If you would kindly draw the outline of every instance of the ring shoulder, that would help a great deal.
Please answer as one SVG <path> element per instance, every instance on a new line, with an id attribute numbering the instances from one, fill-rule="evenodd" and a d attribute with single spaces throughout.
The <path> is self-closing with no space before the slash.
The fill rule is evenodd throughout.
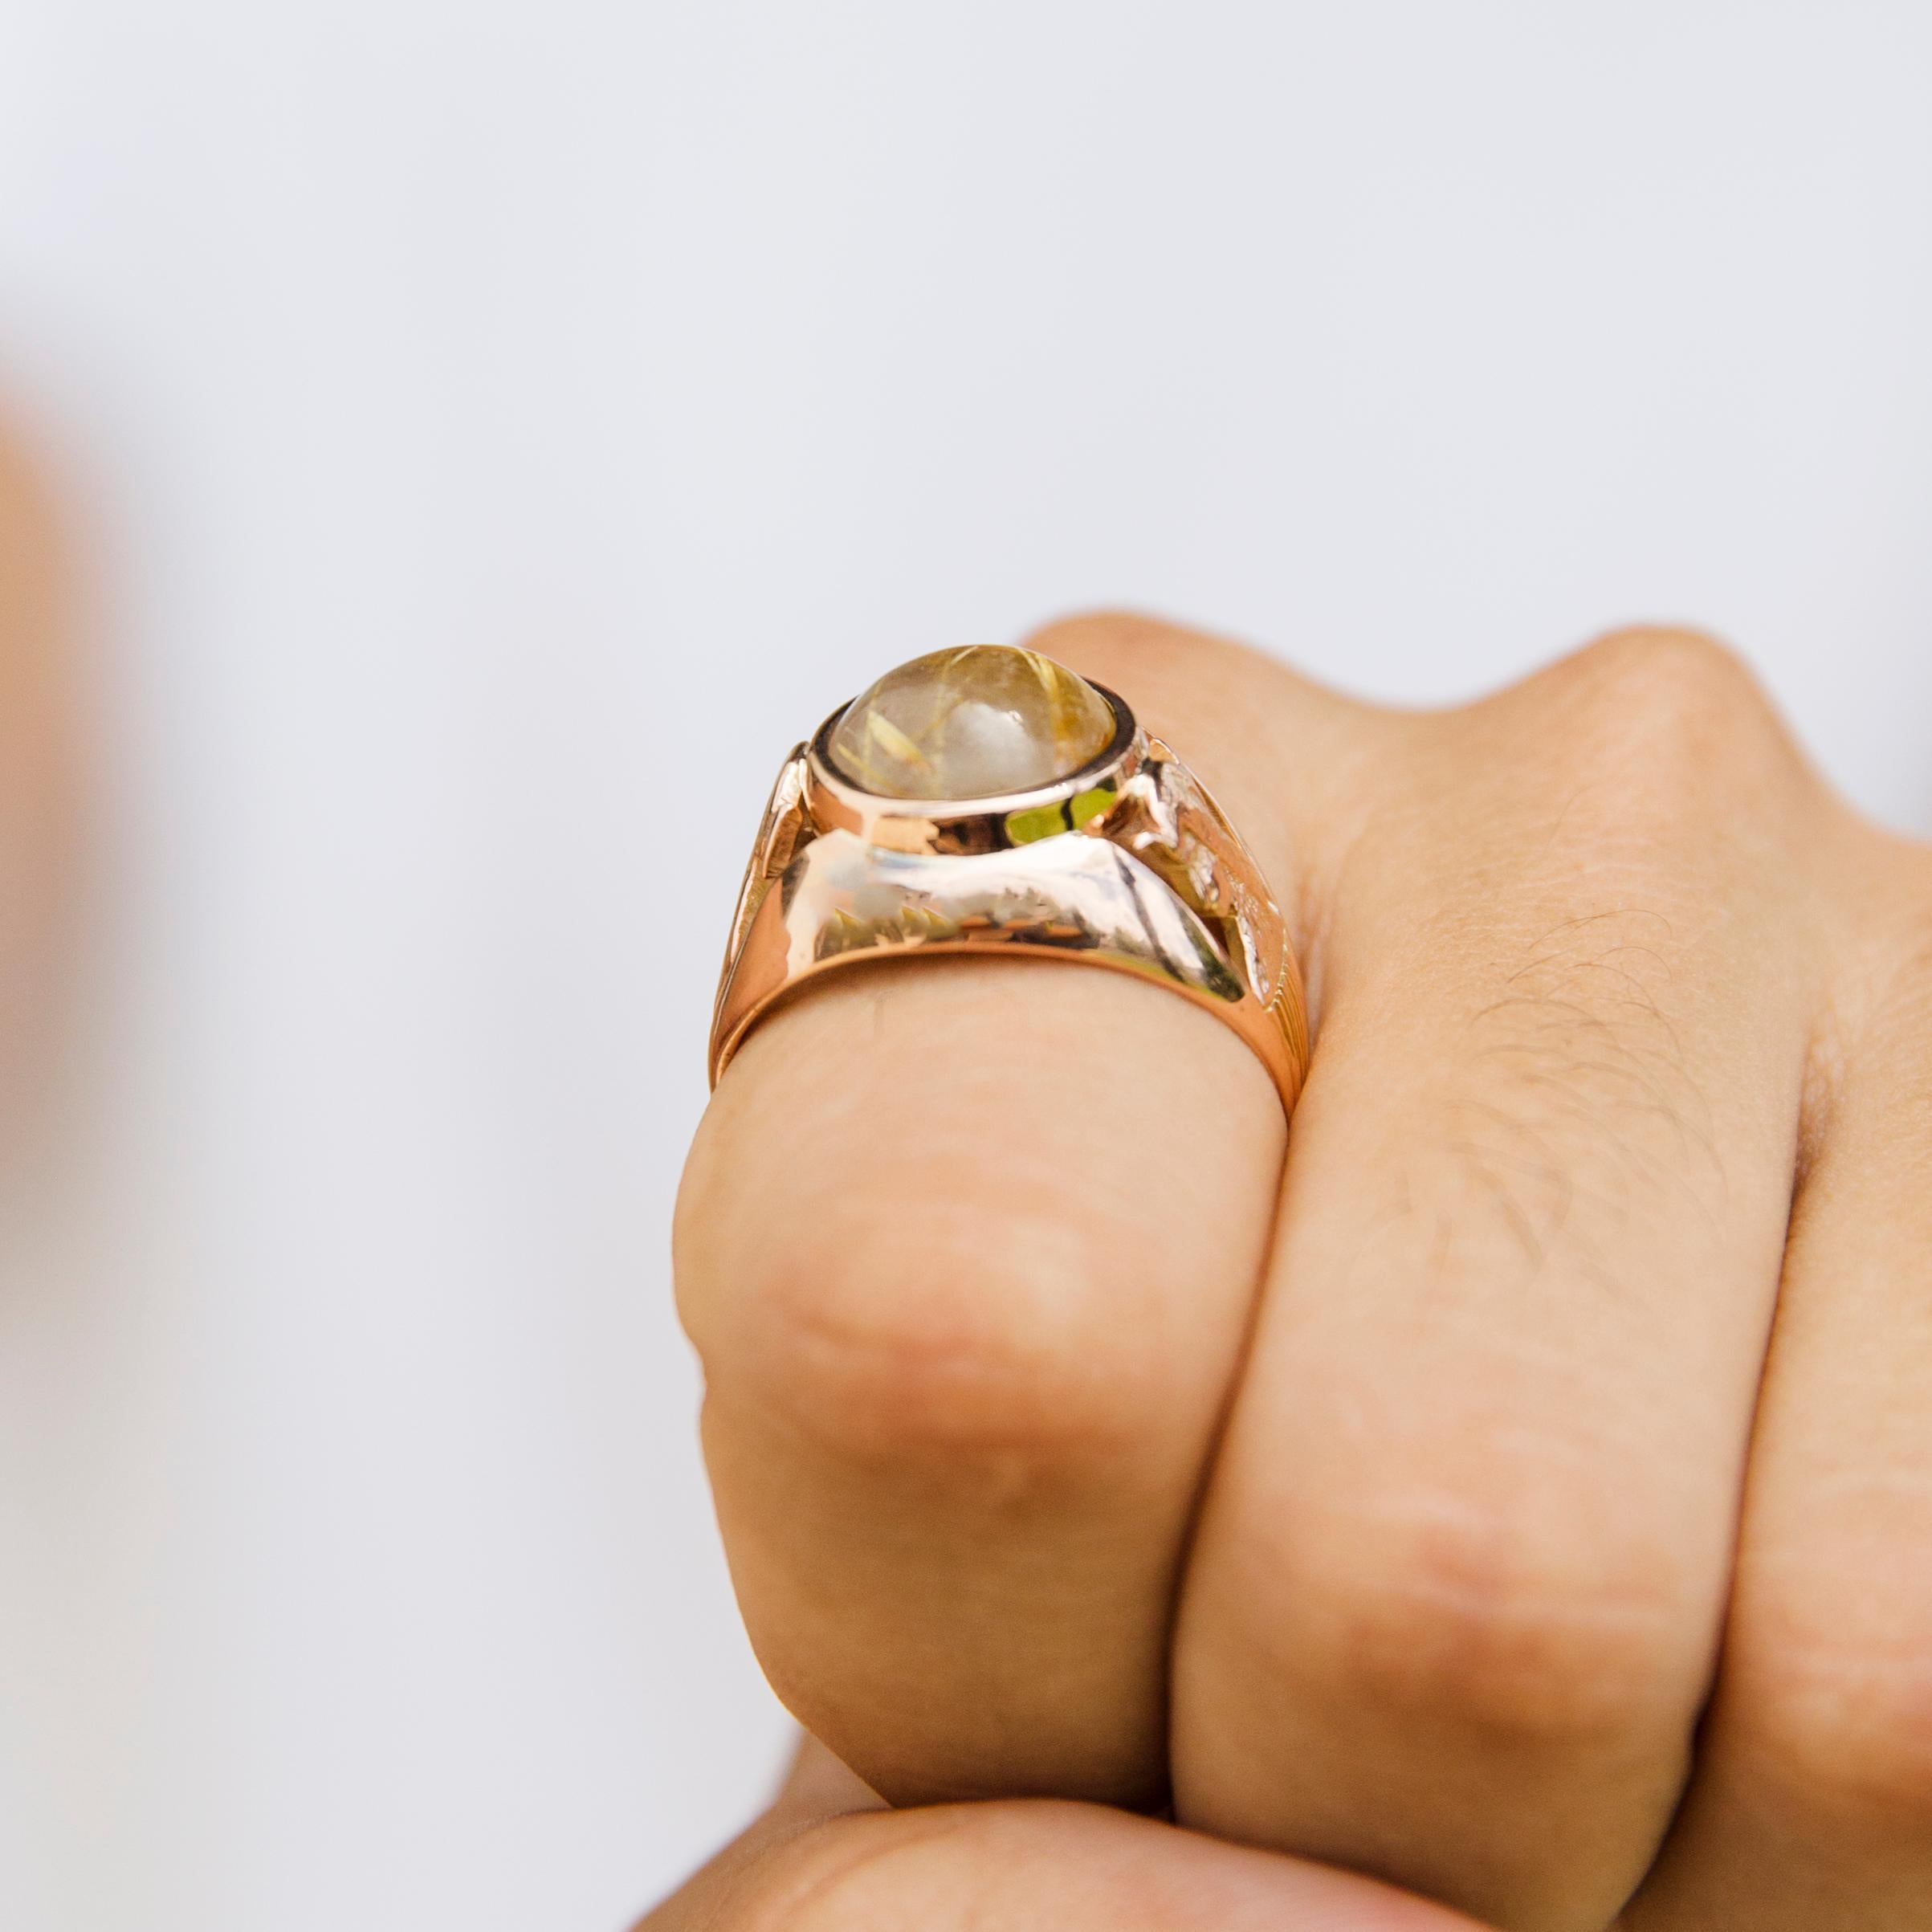
<path id="1" fill-rule="evenodd" d="M 1086 829 L 1131 852 L 1217 931 L 1231 966 L 1241 970 L 1250 990 L 1264 1006 L 1274 1006 L 1289 991 L 1287 979 L 1294 971 L 1286 921 L 1255 860 L 1207 788 L 1167 744 L 1149 736 L 1141 766 L 1123 787 L 1115 805 Z"/>
<path id="2" fill-rule="evenodd" d="M 714 1023 L 750 929 L 771 887 L 818 834 L 804 805 L 807 775 L 805 747 L 801 742 L 792 749 L 774 781 L 738 893 L 714 1005 Z"/>

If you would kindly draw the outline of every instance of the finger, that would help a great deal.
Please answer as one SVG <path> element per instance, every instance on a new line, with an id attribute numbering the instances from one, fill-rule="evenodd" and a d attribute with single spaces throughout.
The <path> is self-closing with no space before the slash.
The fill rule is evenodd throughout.
<path id="1" fill-rule="evenodd" d="M 1178 1628 L 1173 1755 L 1182 1822 L 1370 1871 L 1522 1932 L 1602 1927 L 1645 1869 L 1680 1792 L 1715 1646 L 1753 1396 L 1778 1275 L 1809 1016 L 1791 907 L 1735 850 L 1747 838 L 1799 837 L 1810 785 L 1729 660 L 1690 640 L 1617 638 L 1467 714 L 1392 723 L 1388 790 L 1355 841 L 1329 916 L 1323 1029 L 1290 1151 L 1278 1237 L 1249 1366 L 1207 1499 Z"/>
<path id="2" fill-rule="evenodd" d="M 734 1578 L 753 1645 L 781 1696 L 869 1781 L 896 1800 L 1036 1791 L 1151 1804 L 1165 1791 L 1165 1651 L 1177 1570 L 1203 1466 L 1241 1345 L 1274 1203 L 1284 1134 L 1280 1106 L 1262 1067 L 1231 1032 L 1180 1000 L 1122 976 L 1009 963 L 896 960 L 813 989 L 757 1029 L 723 1080 L 694 1148 L 676 1224 L 681 1309 L 706 1371 L 705 1445 Z"/>
<path id="3" fill-rule="evenodd" d="M 801 1734 L 792 1761 L 769 1808 L 735 1840 L 724 1847 L 671 1897 L 645 1918 L 633 1932 L 723 1932 L 728 1926 L 743 1926 L 745 1932 L 779 1932 L 779 1922 L 768 1917 L 761 1923 L 749 1906 L 768 1869 L 785 1858 L 795 1842 L 830 1820 L 883 1809 L 882 1801 L 810 1734 Z"/>
<path id="4" fill-rule="evenodd" d="M 0 432 L 0 1145 L 25 1115 L 22 1090 L 38 1071 L 37 1054 L 49 1037 L 48 1009 L 57 992 L 56 927 L 71 882 L 72 794 L 71 724 L 65 699 L 71 639 L 54 513 L 36 475 L 20 450 Z"/>
<path id="5" fill-rule="evenodd" d="M 1798 1200 L 1759 1426 L 1722 1673 L 1693 1789 L 1658 1870 L 1629 1914 L 1631 1932 L 1686 1932 L 1721 1923 L 1762 1932 L 1906 1932 L 1932 1924 L 1932 867 L 1918 854 L 1910 866 L 1883 867 L 1878 890 L 1908 911 L 1901 966 L 1861 974 L 1843 1000 L 1814 1160 Z"/>
<path id="6" fill-rule="evenodd" d="M 1189 1506 L 1241 1338 L 1265 1239 L 1280 1146 L 1279 1105 L 1238 1041 L 1179 1001 L 1103 974 L 934 961 L 823 986 L 760 1029 L 733 1064 L 695 1148 L 678 1225 L 682 1307 L 706 1369 L 705 1448 L 739 1600 L 760 1662 L 792 1710 L 895 1799 L 1030 1789 L 1150 1803 L 1164 1787 L 1164 1653 L 1176 1564 Z M 1161 1184 L 1151 1189 L 1121 1153 L 1139 1120 L 1162 1123 Z"/>
<path id="7" fill-rule="evenodd" d="M 1467 1920 L 1356 1876 L 1205 1840 L 1175 1828 L 1097 1807 L 1048 1801 L 1005 1802 L 899 1812 L 835 1810 L 817 1820 L 807 1816 L 796 1794 L 789 1799 L 641 1924 L 636 1932 L 968 1932 L 997 1927 L 1002 1932 L 1476 1932 Z M 825 1783 L 827 1773 L 814 1767 L 804 1783 Z"/>

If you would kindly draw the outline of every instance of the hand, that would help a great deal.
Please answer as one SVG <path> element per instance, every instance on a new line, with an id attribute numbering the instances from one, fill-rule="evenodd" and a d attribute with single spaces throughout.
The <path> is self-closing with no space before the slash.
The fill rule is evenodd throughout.
<path id="1" fill-rule="evenodd" d="M 638 1932 L 1477 1932 L 1466 1920 L 1372 1881 L 1306 1863 L 1220 1844 L 1164 1824 L 1093 1806 L 1037 1800 L 975 1804 L 894 1813 L 820 1746 L 808 1742 L 772 1812 L 636 1928 Z"/>
<path id="2" fill-rule="evenodd" d="M 936 960 L 853 973 L 808 992 L 755 1032 L 719 1088 L 691 1158 L 677 1228 L 682 1310 L 707 1374 L 705 1439 L 734 1575 L 753 1642 L 780 1694 L 840 1756 L 895 1802 L 1044 1793 L 1174 1809 L 1183 1825 L 1378 1875 L 1518 1932 L 1851 1932 L 1932 1924 L 1932 854 L 1860 822 L 1812 775 L 1747 674 L 1718 646 L 1677 634 L 1620 634 L 1468 709 L 1423 715 L 1351 703 L 1237 647 L 1135 619 L 1062 626 L 1036 645 L 1116 689 L 1213 785 L 1288 909 L 1309 984 L 1317 1044 L 1286 1164 L 1281 1111 L 1262 1069 L 1231 1033 L 1175 997 L 1109 974 Z"/>

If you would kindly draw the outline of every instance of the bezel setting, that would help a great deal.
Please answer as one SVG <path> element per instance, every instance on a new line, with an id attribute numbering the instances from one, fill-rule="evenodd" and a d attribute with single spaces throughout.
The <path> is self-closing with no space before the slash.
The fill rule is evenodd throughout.
<path id="1" fill-rule="evenodd" d="M 1115 723 L 1113 735 L 1103 749 L 1071 773 L 1041 785 L 975 798 L 940 800 L 893 797 L 870 791 L 840 770 L 830 753 L 831 738 L 849 706 L 839 706 L 822 723 L 806 748 L 804 797 L 807 812 L 821 827 L 847 830 L 873 844 L 895 851 L 963 854 L 1006 850 L 1070 830 L 1080 830 L 1111 808 L 1143 763 L 1147 744 L 1131 710 L 1118 695 L 1096 683 L 1090 686 L 1108 706 Z"/>

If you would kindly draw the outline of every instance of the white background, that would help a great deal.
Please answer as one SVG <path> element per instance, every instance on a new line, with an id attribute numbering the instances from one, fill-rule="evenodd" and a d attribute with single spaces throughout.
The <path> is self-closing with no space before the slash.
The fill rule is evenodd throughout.
<path id="1" fill-rule="evenodd" d="M 1433 701 L 1490 686 L 1616 619 L 1695 617 L 1739 640 L 1842 784 L 1898 824 L 1932 826 L 1932 10 L 1914 0 L 1128 4 L 0 4 L 0 382 L 56 467 L 91 563 L 98 838 L 72 1092 L 0 1248 L 0 1923 L 23 1930 L 613 1932 L 752 1807 L 782 1731 L 736 1628 L 692 1443 L 696 1380 L 668 1310 L 666 1227 L 679 1152 L 703 1102 L 701 1033 L 728 902 L 771 769 L 791 740 L 887 662 L 1098 600 L 1156 606 L 1249 635 L 1364 691 Z"/>

